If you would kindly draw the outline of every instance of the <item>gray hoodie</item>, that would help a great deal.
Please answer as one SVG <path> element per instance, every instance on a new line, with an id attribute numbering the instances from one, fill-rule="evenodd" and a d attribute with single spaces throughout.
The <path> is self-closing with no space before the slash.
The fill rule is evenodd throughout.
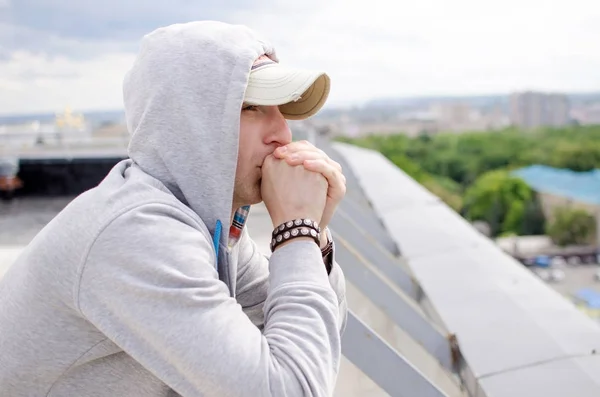
<path id="1" fill-rule="evenodd" d="M 170 396 L 331 396 L 340 365 L 340 336 L 346 321 L 345 285 L 342 271 L 336 263 L 328 276 L 319 249 L 314 242 L 298 241 L 278 249 L 269 259 L 260 254 L 245 229 L 240 240 L 230 246 L 226 227 L 220 232 L 217 224 L 230 225 L 241 106 L 251 64 L 261 53 L 274 53 L 270 44 L 245 27 L 212 22 L 199 22 L 162 28 L 144 37 L 138 58 L 124 81 L 124 98 L 128 126 L 132 134 L 128 159 L 117 164 L 99 186 L 77 197 L 33 239 L 0 283 L 0 393 L 1 397 Z"/>

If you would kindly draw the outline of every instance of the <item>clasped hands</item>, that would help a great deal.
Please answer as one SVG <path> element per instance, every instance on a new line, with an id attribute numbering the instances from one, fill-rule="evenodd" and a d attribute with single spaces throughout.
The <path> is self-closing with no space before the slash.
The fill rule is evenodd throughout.
<path id="1" fill-rule="evenodd" d="M 292 219 L 303 217 L 309 217 L 319 223 L 321 230 L 325 230 L 333 216 L 338 205 L 346 194 L 346 179 L 343 174 L 341 165 L 334 161 L 324 152 L 307 141 L 296 141 L 276 149 L 273 154 L 268 156 L 265 160 L 262 167 L 262 182 L 261 187 L 263 200 L 275 226 Z"/>

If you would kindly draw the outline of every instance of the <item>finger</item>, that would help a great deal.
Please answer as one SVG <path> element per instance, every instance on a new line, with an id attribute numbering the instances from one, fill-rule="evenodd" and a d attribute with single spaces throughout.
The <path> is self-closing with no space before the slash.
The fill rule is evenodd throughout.
<path id="1" fill-rule="evenodd" d="M 270 155 L 267 155 L 264 160 L 262 166 L 263 167 L 271 167 L 275 161 L 276 160 L 274 156 Z"/>
<path id="2" fill-rule="evenodd" d="M 324 156 L 320 153 L 315 151 L 309 150 L 301 151 L 291 153 L 287 153 L 281 158 L 284 160 L 290 165 L 299 165 L 303 164 L 307 160 L 316 160 L 321 159 L 325 160 Z"/>
<path id="3" fill-rule="evenodd" d="M 286 155 L 297 152 L 309 150 L 316 151 L 320 152 L 324 154 L 323 152 L 308 141 L 304 140 L 300 141 L 295 141 L 283 146 L 281 146 L 274 151 L 274 155 L 278 158 L 282 158 Z"/>
<path id="4" fill-rule="evenodd" d="M 342 165 L 328 157 L 328 162 L 338 170 L 338 172 L 342 173 Z M 343 174 L 342 175 L 343 177 Z"/>
<path id="5" fill-rule="evenodd" d="M 345 178 L 341 172 L 340 172 L 328 162 L 322 159 L 317 159 L 315 160 L 307 160 L 304 162 L 304 166 L 307 170 L 320 173 L 327 179 L 330 189 L 328 192 L 329 196 L 334 199 L 340 199 L 344 196 L 346 191 Z"/>
<path id="6" fill-rule="evenodd" d="M 321 151 L 307 150 L 293 153 L 285 154 L 282 158 L 286 160 L 289 165 L 298 165 L 302 164 L 307 160 L 313 160 L 322 159 L 328 162 L 332 166 L 340 172 L 342 172 L 342 168 L 340 164 L 336 162 L 327 156 L 327 154 Z"/>
<path id="7" fill-rule="evenodd" d="M 300 141 L 296 141 L 276 149 L 272 154 L 277 158 L 282 159 L 284 158 L 289 159 L 288 164 L 301 164 L 306 159 L 315 159 L 319 157 L 312 155 L 303 158 L 304 153 L 311 152 L 319 153 L 321 157 L 327 159 L 327 161 L 341 172 L 342 172 L 342 168 L 340 164 L 331 159 L 325 152 L 318 148 L 308 141 L 304 140 Z M 299 157 L 292 157 L 297 156 Z"/>

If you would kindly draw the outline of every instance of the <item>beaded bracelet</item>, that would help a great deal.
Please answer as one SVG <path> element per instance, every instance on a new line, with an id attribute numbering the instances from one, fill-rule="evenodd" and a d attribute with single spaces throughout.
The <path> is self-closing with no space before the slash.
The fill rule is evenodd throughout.
<path id="1" fill-rule="evenodd" d="M 304 218 L 292 220 L 283 223 L 274 229 L 272 233 L 272 237 L 275 237 L 276 235 L 294 228 L 303 226 L 307 226 L 314 229 L 320 234 L 320 230 L 318 223 L 310 219 Z"/>
<path id="2" fill-rule="evenodd" d="M 270 246 L 272 252 L 280 245 L 289 240 L 300 237 L 310 237 L 315 241 L 318 246 L 320 246 L 320 229 L 317 222 L 307 219 L 297 219 L 283 223 L 274 229 Z"/>

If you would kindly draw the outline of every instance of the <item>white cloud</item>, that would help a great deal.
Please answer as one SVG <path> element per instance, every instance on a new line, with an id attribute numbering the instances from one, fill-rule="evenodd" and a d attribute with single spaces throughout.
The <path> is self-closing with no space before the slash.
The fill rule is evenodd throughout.
<path id="1" fill-rule="evenodd" d="M 595 0 L 504 0 L 500 2 L 469 0 L 422 0 L 418 2 L 343 0 L 292 2 L 277 0 L 264 9 L 232 13 L 227 21 L 247 24 L 261 31 L 276 44 L 282 62 L 299 66 L 325 69 L 332 77 L 331 104 L 338 104 L 366 100 L 374 97 L 440 94 L 469 94 L 505 92 L 522 89 L 585 91 L 600 89 L 600 50 L 600 3 Z M 119 108 L 121 104 L 121 84 L 123 75 L 130 65 L 134 56 L 108 53 L 92 61 L 77 61 L 60 58 L 50 62 L 39 56 L 21 54 L 0 65 L 0 108 L 2 113 L 55 108 L 70 104 L 78 108 Z M 16 79 L 24 69 L 33 78 L 25 81 Z"/>
<path id="2" fill-rule="evenodd" d="M 71 106 L 79 110 L 106 109 L 119 109 L 122 105 L 122 81 L 125 73 L 131 65 L 134 58 L 134 54 L 109 54 L 86 61 L 82 60 L 76 61 L 61 57 L 49 58 L 24 52 L 14 53 L 8 62 L 0 63 L 0 108 L 3 114 L 54 111 L 60 111 L 66 106 Z"/>
<path id="3" fill-rule="evenodd" d="M 287 26 L 294 26 L 294 32 L 286 35 L 286 26 L 270 25 L 266 19 L 256 24 L 272 30 L 268 33 L 274 37 L 285 37 L 280 50 L 283 60 L 308 66 L 316 65 L 329 71 L 333 81 L 331 101 L 339 103 L 381 96 L 488 93 L 530 88 L 553 90 L 600 90 L 600 54 L 597 50 L 600 39 L 600 3 L 593 0 L 557 0 L 550 2 L 539 0 L 506 0 L 499 2 L 464 0 L 423 0 L 419 2 L 396 2 L 379 0 L 363 1 L 333 0 L 306 21 L 295 21 Z"/>

